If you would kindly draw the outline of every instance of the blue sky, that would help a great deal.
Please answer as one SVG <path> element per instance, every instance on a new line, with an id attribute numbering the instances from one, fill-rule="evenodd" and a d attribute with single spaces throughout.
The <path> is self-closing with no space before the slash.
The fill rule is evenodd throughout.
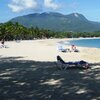
<path id="1" fill-rule="evenodd" d="M 32 13 L 40 12 L 38 13 L 45 12 L 59 12 L 66 15 L 71 13 L 75 13 L 75 12 L 83 14 L 86 18 L 92 21 L 95 21 L 100 22 L 100 0 L 0 0 L 0 23 L 5 22 L 11 19 L 12 18 L 19 16 L 26 15 Z"/>

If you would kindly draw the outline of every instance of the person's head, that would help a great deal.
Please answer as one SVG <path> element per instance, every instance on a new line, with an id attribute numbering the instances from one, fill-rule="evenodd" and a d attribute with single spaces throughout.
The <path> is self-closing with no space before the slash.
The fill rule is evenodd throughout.
<path id="1" fill-rule="evenodd" d="M 66 63 L 65 62 L 58 54 L 57 59 L 58 60 L 62 62 L 62 63 Z"/>
<path id="2" fill-rule="evenodd" d="M 57 59 L 58 60 L 62 59 L 61 58 L 58 54 Z"/>

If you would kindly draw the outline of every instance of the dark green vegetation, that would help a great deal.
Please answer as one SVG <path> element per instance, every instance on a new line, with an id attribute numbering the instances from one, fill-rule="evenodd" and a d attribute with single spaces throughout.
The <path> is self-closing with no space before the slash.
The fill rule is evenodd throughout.
<path id="1" fill-rule="evenodd" d="M 25 40 L 24 39 L 30 40 L 28 39 L 35 39 L 50 38 L 66 38 L 66 37 L 70 38 L 74 37 L 72 38 L 85 37 L 100 37 L 100 31 L 94 32 L 56 32 L 44 29 L 39 29 L 38 27 L 32 28 L 34 27 L 28 28 L 27 28 L 17 23 L 7 22 L 8 23 L 0 24 L 0 40 L 3 39 L 8 40 L 12 40 L 16 39 L 15 40 L 21 39 Z"/>
<path id="2" fill-rule="evenodd" d="M 78 69 L 76 68 L 72 69 L 68 69 L 64 71 L 57 68 L 54 62 L 48 62 L 44 61 L 42 62 L 38 61 L 22 60 L 18 60 L 19 58 L 23 58 L 21 57 L 4 57 L 6 58 L 1 57 L 0 60 L 0 100 L 100 100 L 100 78 L 99 80 L 100 72 L 100 68 L 88 70 Z M 91 64 L 91 67 L 100 65 L 100 62 L 99 64 L 93 63 L 95 64 Z"/>
<path id="3" fill-rule="evenodd" d="M 90 21 L 87 19 L 81 14 L 77 13 L 73 13 L 68 15 L 64 15 L 59 13 L 53 12 L 48 13 L 44 12 L 45 13 L 36 13 L 23 16 L 21 16 L 11 19 L 10 21 L 15 23 L 16 22 L 17 22 L 24 26 L 29 28 L 32 27 L 36 27 L 50 30 L 55 31 L 66 32 L 70 31 L 77 32 L 87 32 L 100 31 L 100 23 L 96 22 Z"/>

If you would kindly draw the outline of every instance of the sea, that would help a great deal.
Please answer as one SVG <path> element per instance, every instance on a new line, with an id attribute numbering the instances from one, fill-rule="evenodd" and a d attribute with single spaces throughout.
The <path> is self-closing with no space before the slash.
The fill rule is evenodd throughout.
<path id="1" fill-rule="evenodd" d="M 90 38 L 86 39 L 74 39 L 74 38 L 71 40 L 64 43 L 67 45 L 73 45 L 83 47 L 87 47 L 96 48 L 100 48 L 100 38 L 92 38 L 88 39 Z"/>

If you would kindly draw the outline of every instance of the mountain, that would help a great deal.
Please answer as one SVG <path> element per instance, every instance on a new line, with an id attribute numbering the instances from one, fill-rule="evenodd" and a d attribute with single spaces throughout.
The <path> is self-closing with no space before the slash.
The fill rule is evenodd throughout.
<path id="1" fill-rule="evenodd" d="M 89 21 L 89 20 L 85 18 L 82 14 L 77 13 L 73 13 L 68 15 L 64 15 L 60 13 L 52 12 L 46 13 L 48 12 L 43 12 L 45 13 L 38 13 L 30 14 L 22 16 L 17 17 L 10 20 L 10 21 L 15 23 L 16 22 L 17 22 L 27 27 L 34 27 L 38 26 L 37 27 L 51 30 L 56 31 L 68 31 L 83 32 L 89 32 L 96 31 L 100 31 L 100 23 L 98 22 Z"/>

